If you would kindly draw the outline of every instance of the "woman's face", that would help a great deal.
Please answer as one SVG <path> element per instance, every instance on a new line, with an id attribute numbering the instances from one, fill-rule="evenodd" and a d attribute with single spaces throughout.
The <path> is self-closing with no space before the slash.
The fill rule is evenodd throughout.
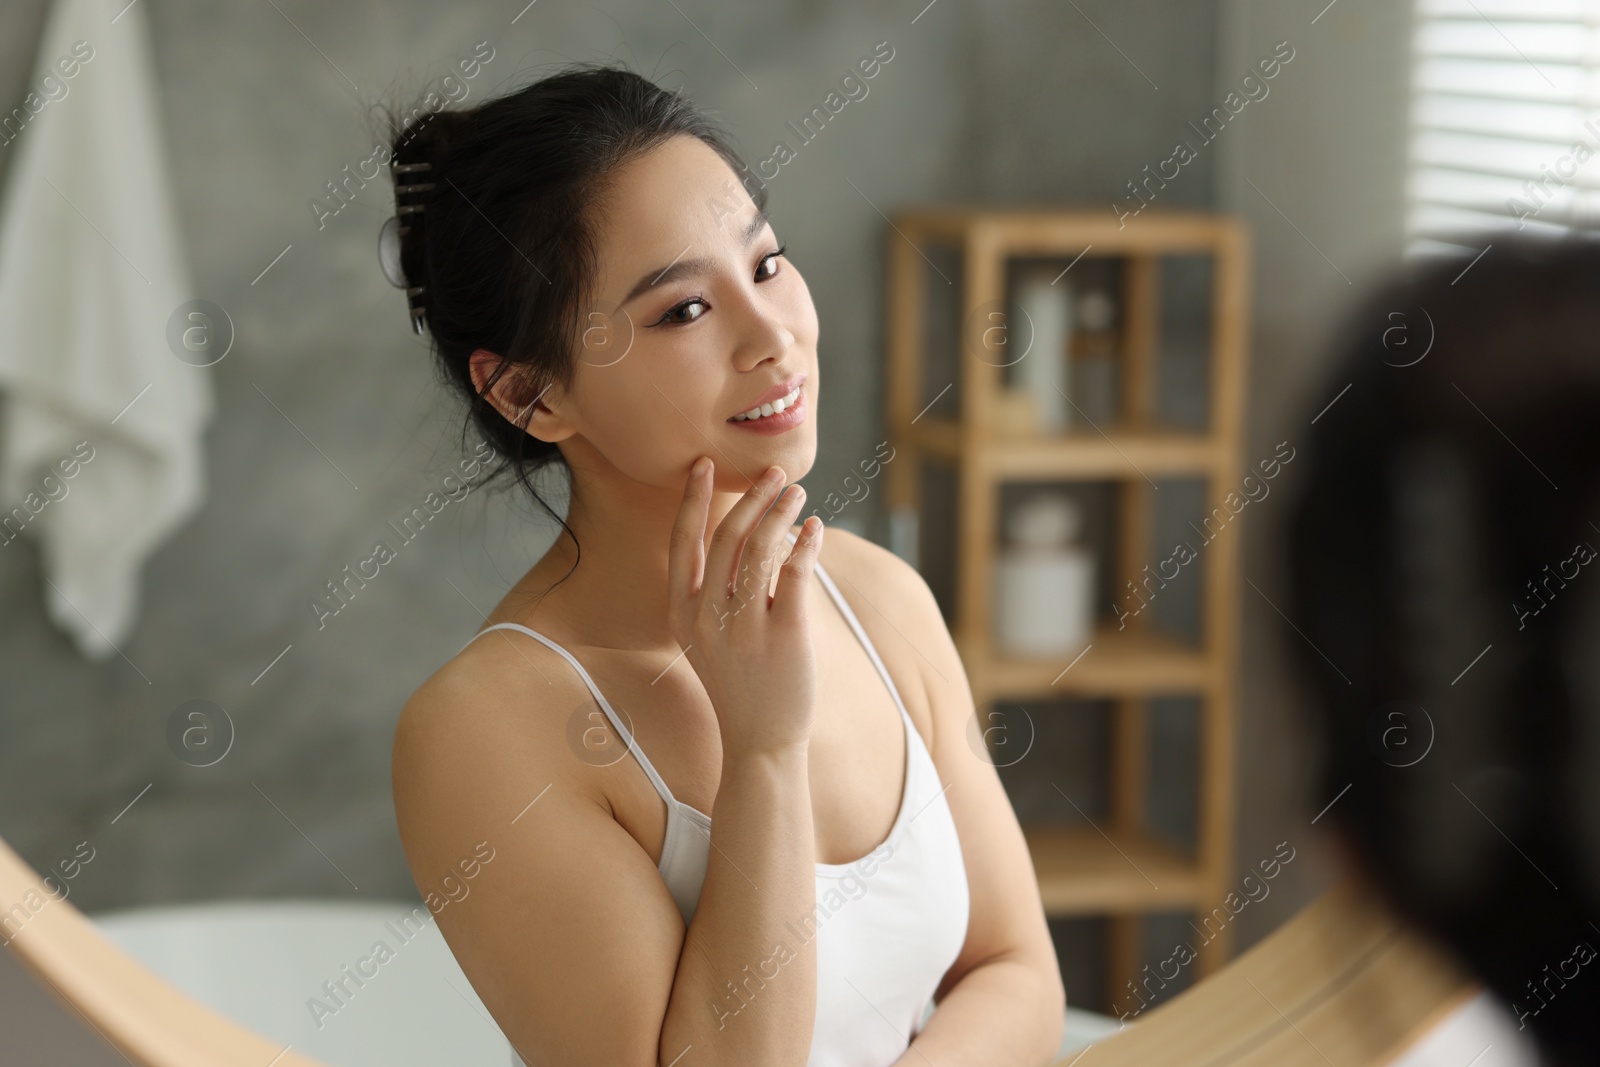
<path id="1" fill-rule="evenodd" d="M 571 431 L 561 445 L 576 471 L 597 464 L 648 485 L 680 489 L 696 457 L 707 454 L 715 463 L 717 490 L 743 492 L 769 465 L 778 464 L 793 482 L 809 471 L 816 453 L 817 349 L 818 321 L 807 285 L 798 270 L 777 251 L 781 244 L 723 158 L 697 138 L 678 135 L 618 171 L 597 212 L 599 261 L 595 299 L 585 316 L 572 389 L 547 397 L 557 428 Z M 758 419 L 735 417 L 783 397 L 782 410 Z M 540 437 L 542 413 L 531 428 Z"/>

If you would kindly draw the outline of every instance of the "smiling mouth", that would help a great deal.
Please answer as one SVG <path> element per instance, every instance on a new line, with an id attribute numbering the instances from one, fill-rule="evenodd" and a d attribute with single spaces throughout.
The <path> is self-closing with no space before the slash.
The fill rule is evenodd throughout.
<path id="1" fill-rule="evenodd" d="M 801 393 L 802 385 L 797 385 L 790 393 L 774 401 L 759 406 L 733 416 L 729 421 L 753 421 L 779 414 L 796 403 Z"/>

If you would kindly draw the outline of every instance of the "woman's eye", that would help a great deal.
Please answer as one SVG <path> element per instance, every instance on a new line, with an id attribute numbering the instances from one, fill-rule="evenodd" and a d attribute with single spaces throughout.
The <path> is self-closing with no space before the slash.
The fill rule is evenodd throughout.
<path id="1" fill-rule="evenodd" d="M 676 318 L 676 316 L 697 304 L 702 305 L 707 304 L 702 298 L 694 297 L 668 310 L 660 321 L 669 324 L 683 324 L 697 320 L 703 312 L 687 318 Z"/>
<path id="2" fill-rule="evenodd" d="M 657 324 L 683 325 L 695 321 L 703 315 L 703 311 L 688 317 L 680 317 L 695 305 L 710 306 L 700 297 L 694 297 L 668 310 Z M 757 267 L 757 281 L 766 281 L 777 275 L 777 258 L 783 256 L 787 250 L 785 245 L 763 257 Z"/>
<path id="3" fill-rule="evenodd" d="M 785 254 L 786 245 L 763 257 L 757 271 L 757 281 L 766 280 L 777 275 L 777 258 Z M 763 274 L 761 269 L 771 264 L 771 270 Z"/>

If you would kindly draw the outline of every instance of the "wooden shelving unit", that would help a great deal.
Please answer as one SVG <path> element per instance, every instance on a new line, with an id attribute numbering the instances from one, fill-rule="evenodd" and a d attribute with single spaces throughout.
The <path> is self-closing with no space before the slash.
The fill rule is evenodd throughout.
<path id="1" fill-rule="evenodd" d="M 1210 213 L 1149 210 L 1123 229 L 1104 208 L 1079 211 L 953 205 L 901 211 L 889 233 L 887 424 L 898 460 L 887 468 L 888 506 L 921 513 L 921 471 L 927 462 L 954 470 L 956 481 L 954 616 L 951 625 L 981 715 L 995 701 L 1079 697 L 1111 701 L 1109 819 L 1061 824 L 1024 824 L 1045 907 L 1051 917 L 1101 915 L 1110 918 L 1109 999 L 1124 1002 L 1140 970 L 1139 917 L 1147 912 L 1192 912 L 1198 922 L 1234 888 L 1234 774 L 1239 532 L 1233 529 L 1204 547 L 1199 643 L 1161 632 L 1139 614 L 1120 630 L 1107 605 L 1089 648 L 1074 663 L 1011 659 L 997 653 L 991 642 L 991 568 L 1000 538 L 1000 485 L 1013 482 L 1090 481 L 1115 483 L 1112 558 L 1104 560 L 1118 590 L 1163 556 L 1151 543 L 1155 491 L 1150 480 L 1161 476 L 1203 479 L 1207 509 L 1235 488 L 1241 475 L 1241 422 L 1248 323 L 1248 240 L 1239 221 Z M 1049 436 L 996 432 L 996 401 L 1003 384 L 999 361 L 971 356 L 986 344 L 979 308 L 1005 306 L 1006 260 L 1015 257 L 1078 257 L 1119 261 L 1118 412 L 1111 420 Z M 1163 426 L 1157 416 L 1155 381 L 1161 338 L 1162 256 L 1209 256 L 1207 427 L 1201 431 Z M 1189 854 L 1146 830 L 1149 698 L 1174 695 L 1198 698 L 1197 848 Z M 934 278 L 940 302 L 959 298 L 961 328 L 952 386 L 958 387 L 959 413 L 939 415 L 928 401 L 943 385 L 927 378 L 928 312 L 930 249 L 938 244 L 959 253 L 960 277 Z M 1231 923 L 1198 949 L 1197 977 L 1212 973 L 1231 955 Z"/>

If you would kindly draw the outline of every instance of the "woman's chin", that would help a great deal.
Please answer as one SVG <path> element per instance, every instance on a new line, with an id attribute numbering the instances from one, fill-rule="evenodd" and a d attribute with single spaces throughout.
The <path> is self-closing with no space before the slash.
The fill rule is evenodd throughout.
<path id="1" fill-rule="evenodd" d="M 743 447 L 722 446 L 720 452 L 715 450 L 708 453 L 716 464 L 715 489 L 719 491 L 742 493 L 771 466 L 776 465 L 784 471 L 786 484 L 800 481 L 813 467 L 816 457 L 816 439 L 813 433 L 797 432 L 792 435 L 774 438 L 757 438 L 735 443 Z"/>

